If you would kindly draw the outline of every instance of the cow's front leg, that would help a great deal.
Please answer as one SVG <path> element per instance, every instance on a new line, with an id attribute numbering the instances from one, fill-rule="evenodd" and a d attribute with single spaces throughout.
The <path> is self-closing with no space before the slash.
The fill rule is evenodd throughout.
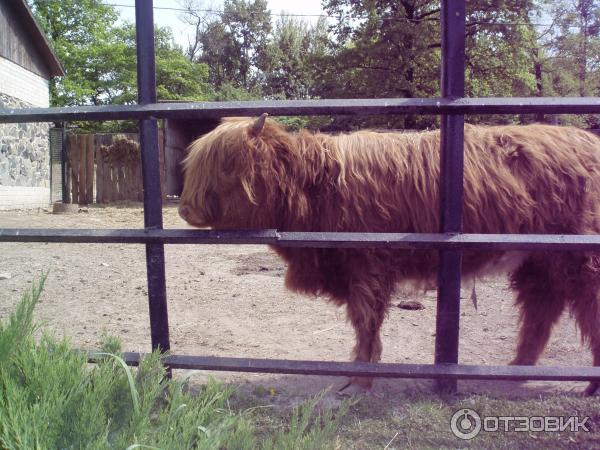
<path id="1" fill-rule="evenodd" d="M 379 362 L 382 351 L 382 345 L 380 337 L 380 330 L 389 302 L 389 294 L 384 294 L 366 286 L 356 286 L 349 297 L 347 303 L 347 315 L 354 328 L 356 336 L 356 342 L 353 352 L 353 360 L 359 362 Z M 367 392 L 372 387 L 373 377 L 352 377 L 346 385 L 338 391 L 344 395 L 353 395 Z"/>

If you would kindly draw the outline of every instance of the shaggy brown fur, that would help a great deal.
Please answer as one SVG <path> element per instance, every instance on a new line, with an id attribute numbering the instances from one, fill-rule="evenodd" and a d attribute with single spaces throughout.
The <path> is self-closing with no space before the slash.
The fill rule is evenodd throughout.
<path id="1" fill-rule="evenodd" d="M 438 131 L 413 133 L 380 133 L 364 131 L 336 136 L 301 131 L 292 135 L 272 120 L 255 127 L 251 118 L 226 119 L 218 128 L 193 143 L 185 163 L 185 184 L 179 212 L 192 225 L 225 229 L 276 228 L 283 231 L 408 232 L 431 233 L 439 231 L 438 185 L 440 136 Z M 600 232 L 600 140 L 593 135 L 574 128 L 535 125 L 527 126 L 465 126 L 464 225 L 465 233 L 509 233 L 590 234 Z M 404 251 L 388 249 L 274 248 L 288 264 L 286 287 L 306 294 L 325 294 L 337 305 L 345 305 L 357 339 L 354 354 L 356 361 L 379 361 L 382 349 L 379 332 L 397 282 L 409 280 L 434 285 L 438 264 L 437 251 Z M 467 277 L 508 268 L 504 262 L 517 262 L 510 275 L 520 312 L 521 324 L 515 364 L 535 364 L 546 344 L 552 328 L 565 308 L 569 308 L 577 321 L 584 341 L 591 347 L 594 365 L 600 365 L 600 304 L 597 296 L 600 285 L 600 255 L 589 253 L 519 253 L 517 259 L 505 254 L 485 252 L 466 252 L 463 259 L 463 272 Z M 370 386 L 370 379 L 355 379 L 357 385 Z M 593 393 L 598 384 L 591 383 L 586 392 Z"/>

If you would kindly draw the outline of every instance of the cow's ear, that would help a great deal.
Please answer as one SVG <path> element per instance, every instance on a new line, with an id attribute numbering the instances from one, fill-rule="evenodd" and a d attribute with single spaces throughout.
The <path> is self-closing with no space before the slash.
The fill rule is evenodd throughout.
<path id="1" fill-rule="evenodd" d="M 264 127 L 266 120 L 268 116 L 268 113 L 263 113 L 260 117 L 255 120 L 251 127 L 250 131 L 253 135 L 257 136 L 260 135 Z"/>

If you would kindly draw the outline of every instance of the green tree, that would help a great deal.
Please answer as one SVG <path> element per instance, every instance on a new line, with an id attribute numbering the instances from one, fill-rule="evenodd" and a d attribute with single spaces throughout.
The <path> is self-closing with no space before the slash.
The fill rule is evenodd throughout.
<path id="1" fill-rule="evenodd" d="M 436 0 L 329 0 L 323 3 L 328 13 L 338 19 L 331 29 L 336 39 L 332 42 L 332 53 L 321 66 L 326 67 L 320 79 L 320 96 L 325 97 L 429 97 L 439 95 L 440 62 L 440 1 Z M 467 3 L 467 28 L 466 95 L 529 95 L 535 86 L 535 78 L 532 71 L 531 56 L 526 43 L 531 41 L 534 35 L 524 21 L 534 6 L 531 0 L 474 0 Z M 437 118 L 428 116 L 403 116 L 399 117 L 374 117 L 366 120 L 344 119 L 342 126 L 390 126 L 404 128 L 420 128 L 434 125 Z"/>
<path id="2" fill-rule="evenodd" d="M 495 96 L 502 97 L 526 97 L 536 95 L 536 78 L 535 71 L 537 40 L 538 36 L 531 18 L 538 12 L 536 4 L 530 0 L 506 0 L 491 2 L 485 0 L 468 2 L 466 24 L 466 77 L 465 92 L 466 96 L 479 97 Z M 470 116 L 468 121 L 489 123 L 524 122 L 532 121 L 529 116 L 518 115 L 497 115 L 493 116 Z"/>
<path id="3" fill-rule="evenodd" d="M 536 34 L 529 17 L 534 9 L 533 1 L 527 0 L 508 0 L 492 2 L 485 0 L 470 2 L 467 13 L 466 68 L 466 95 L 471 96 L 527 96 L 533 93 L 535 86 L 531 49 L 535 47 Z"/>
<path id="4" fill-rule="evenodd" d="M 131 24 L 116 25 L 118 15 L 114 8 L 93 0 L 31 0 L 36 17 L 50 39 L 65 70 L 66 76 L 53 82 L 51 89 L 52 106 L 63 106 L 91 104 L 124 104 L 133 103 L 137 100 L 135 27 Z M 178 99 L 204 100 L 213 95 L 207 82 L 208 68 L 203 64 L 194 64 L 187 59 L 182 49 L 174 44 L 171 30 L 157 27 L 155 33 L 157 84 L 157 95 L 160 100 Z"/>
<path id="5" fill-rule="evenodd" d="M 306 22 L 285 16 L 280 16 L 276 24 L 275 29 L 267 44 L 265 63 L 263 68 L 265 80 L 264 94 L 267 98 L 294 99 L 307 99 L 315 97 L 314 86 L 314 80 L 318 67 L 318 61 L 326 55 L 328 38 L 327 27 L 325 19 L 321 19 L 314 25 L 310 25 Z"/>
<path id="6" fill-rule="evenodd" d="M 215 15 L 202 12 L 204 3 L 193 0 L 187 0 L 182 3 L 186 11 L 184 20 L 196 28 L 195 38 L 188 48 L 188 56 L 191 60 L 207 64 L 209 68 L 209 81 L 218 89 L 228 86 L 225 92 L 233 86 L 251 93 L 254 98 L 261 95 L 260 91 L 264 81 L 264 67 L 267 61 L 266 56 L 267 41 L 271 30 L 271 22 L 266 0 L 225 0 L 222 14 Z"/>
<path id="7" fill-rule="evenodd" d="M 552 12 L 558 29 L 551 45 L 552 52 L 555 56 L 555 62 L 564 68 L 571 68 L 571 78 L 575 83 L 564 83 L 561 90 L 567 95 L 598 95 L 599 87 L 596 83 L 591 82 L 590 75 L 597 73 L 600 62 L 600 4 L 592 0 L 563 1 L 555 2 Z"/>
<path id="8" fill-rule="evenodd" d="M 155 27 L 156 90 L 158 100 L 180 100 L 199 101 L 206 100 L 212 97 L 213 93 L 208 81 L 208 68 L 206 64 L 199 64 L 189 61 L 182 49 L 174 43 L 171 29 L 162 27 Z M 137 100 L 136 43 L 135 26 L 131 24 L 126 24 L 114 30 L 116 36 L 121 45 L 117 54 L 113 54 L 111 62 L 114 68 L 111 77 L 112 83 L 107 92 L 110 102 L 120 104 L 133 103 Z"/>
<path id="9" fill-rule="evenodd" d="M 261 72 L 265 59 L 265 52 L 268 36 L 271 31 L 271 19 L 266 0 L 225 0 L 222 19 L 228 30 L 234 44 L 235 53 L 239 61 L 239 81 L 242 86 L 249 90 L 256 88 L 262 81 Z"/>
<path id="10" fill-rule="evenodd" d="M 221 21 L 210 23 L 202 32 L 198 37 L 197 43 L 201 50 L 196 62 L 207 64 L 210 69 L 209 80 L 216 88 L 220 88 L 225 85 L 234 83 L 241 86 L 238 74 L 239 74 L 241 62 L 237 50 L 237 46 L 227 28 Z"/>
<path id="11" fill-rule="evenodd" d="M 537 80 L 541 90 L 548 96 L 598 96 L 600 92 L 600 6 L 596 1 L 587 0 L 559 1 L 539 0 L 545 15 L 551 19 L 551 26 L 537 39 L 541 57 Z M 600 115 L 564 115 L 556 118 L 560 123 L 593 128 L 600 128 Z"/>
<path id="12" fill-rule="evenodd" d="M 385 0 L 368 1 L 350 0 L 329 0 L 323 3 L 325 10 L 337 20 L 332 27 L 333 38 L 330 44 L 330 52 L 319 64 L 323 69 L 317 77 L 319 95 L 324 98 L 419 97 L 429 97 L 438 94 L 439 52 L 439 1 L 407 1 Z M 431 125 L 435 119 L 427 116 L 388 116 L 384 117 L 352 118 L 348 117 L 337 118 L 334 126 L 339 128 L 370 126 L 413 128 Z"/>
<path id="13" fill-rule="evenodd" d="M 104 90 L 103 86 L 106 82 L 101 71 L 107 57 L 119 43 L 111 32 L 119 16 L 114 8 L 93 0 L 28 0 L 40 25 L 44 30 L 65 70 L 66 76 L 59 79 L 53 79 L 50 84 L 51 102 L 52 106 L 60 106 L 82 104 L 98 104 Z"/>

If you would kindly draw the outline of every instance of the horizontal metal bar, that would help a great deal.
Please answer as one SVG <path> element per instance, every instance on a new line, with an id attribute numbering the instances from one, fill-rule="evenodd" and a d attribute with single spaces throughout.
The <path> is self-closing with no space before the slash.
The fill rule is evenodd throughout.
<path id="1" fill-rule="evenodd" d="M 114 243 L 137 244 L 159 243 L 176 244 L 243 244 L 247 243 L 266 244 L 273 244 L 277 242 L 278 234 L 276 230 L 236 231 L 195 230 L 177 229 L 50 229 L 32 228 L 34 229 L 0 229 L 0 242 L 42 242 L 65 243 Z"/>
<path id="2" fill-rule="evenodd" d="M 409 233 L 354 233 L 314 232 L 282 232 L 275 230 L 242 230 L 230 231 L 175 229 L 50 229 L 32 228 L 28 229 L 0 228 L 0 242 L 42 242 L 65 243 L 114 243 L 137 244 L 157 243 L 174 244 L 268 244 L 291 247 L 310 247 L 375 248 L 380 247 L 413 250 L 417 249 L 468 250 L 490 250 L 501 251 L 518 250 L 541 251 L 573 251 L 600 250 L 600 235 L 554 235 L 532 234 L 517 235 L 505 234 L 464 234 L 442 233 L 425 234 Z"/>
<path id="3" fill-rule="evenodd" d="M 402 378 L 426 378 L 437 379 L 444 378 L 467 379 L 502 380 L 591 381 L 596 380 L 600 381 L 600 367 L 555 367 L 533 366 L 491 366 L 448 364 L 427 365 L 423 364 L 404 364 L 320 361 L 236 358 L 224 357 L 210 357 L 179 355 L 167 355 L 162 361 L 173 369 L 188 369 L 242 372 L 299 374 L 337 376 L 348 376 L 365 375 L 375 377 Z M 134 353 L 124 353 L 123 358 L 128 365 L 137 365 L 144 354 Z M 98 358 L 91 352 L 88 357 L 90 362 L 96 362 Z"/>
<path id="4" fill-rule="evenodd" d="M 272 115 L 359 115 L 392 114 L 507 114 L 513 113 L 600 114 L 600 97 L 575 97 L 491 98 L 462 98 L 458 99 L 436 98 L 406 99 L 402 98 L 301 100 L 185 103 L 155 103 L 140 105 L 115 105 L 17 109 L 13 108 L 0 108 L 0 123 L 37 122 L 85 120 L 110 120 L 172 118 L 182 118 L 211 119 L 230 116 L 252 116 L 266 112 Z"/>

